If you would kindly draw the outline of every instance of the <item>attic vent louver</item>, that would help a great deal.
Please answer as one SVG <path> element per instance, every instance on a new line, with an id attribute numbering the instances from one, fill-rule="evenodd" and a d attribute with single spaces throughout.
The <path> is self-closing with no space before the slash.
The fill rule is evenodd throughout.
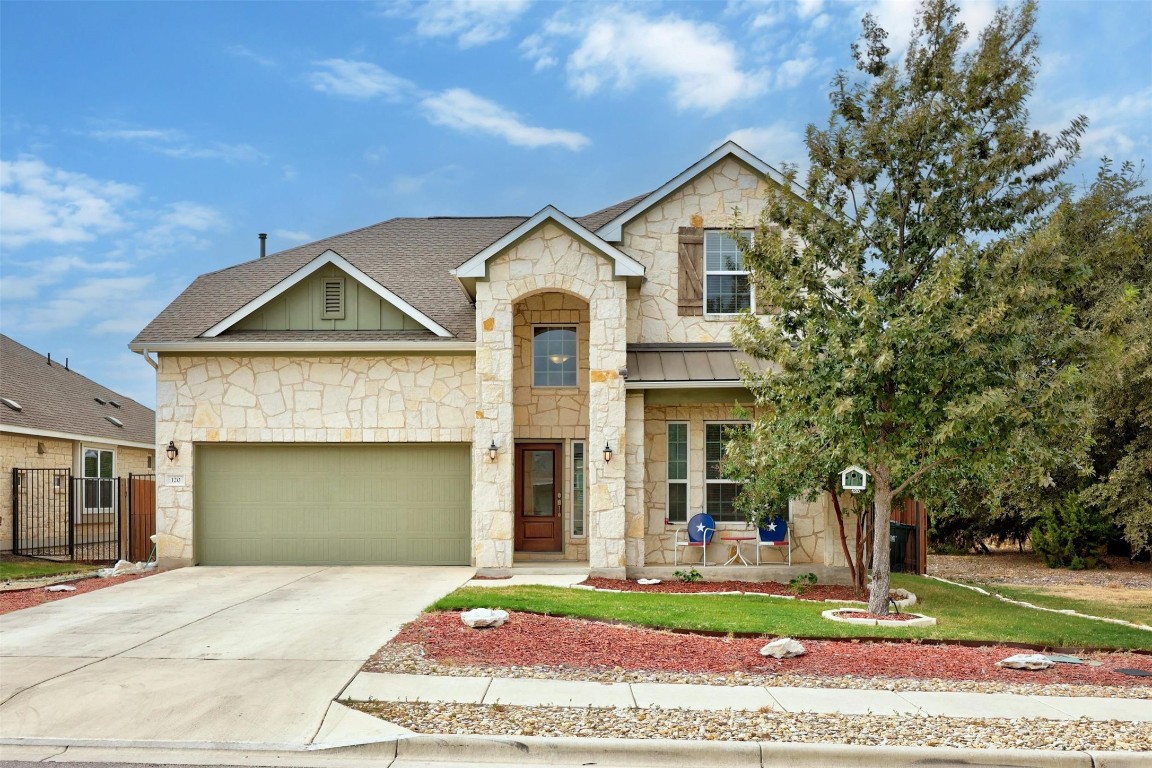
<path id="1" fill-rule="evenodd" d="M 22 406 L 16 401 L 12 399 L 4 397 L 0 397 L 0 402 L 1 402 L 10 409 L 18 412 L 22 411 Z"/>
<path id="2" fill-rule="evenodd" d="M 106 405 L 107 401 L 103 399 L 98 397 L 94 397 L 95 402 L 96 402 L 101 405 Z"/>
<path id="3" fill-rule="evenodd" d="M 335 278 L 325 278 L 322 283 L 323 297 L 322 295 L 323 307 L 322 319 L 341 319 L 345 318 L 344 295 L 345 282 L 343 276 Z"/>
<path id="4" fill-rule="evenodd" d="M 118 402 L 113 400 L 109 400 L 108 404 L 118 409 L 122 407 L 121 406 Z"/>
<path id="5" fill-rule="evenodd" d="M 116 418 L 111 416 L 104 416 L 105 419 L 112 424 L 117 427 L 123 428 L 124 426 L 123 422 Z"/>

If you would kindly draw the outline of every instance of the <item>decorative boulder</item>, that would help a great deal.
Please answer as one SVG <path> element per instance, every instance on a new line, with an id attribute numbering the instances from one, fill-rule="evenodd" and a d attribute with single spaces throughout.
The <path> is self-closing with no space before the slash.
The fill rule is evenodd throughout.
<path id="1" fill-rule="evenodd" d="M 504 624 L 508 617 L 508 613 L 504 610 L 479 608 L 467 611 L 461 614 L 461 619 L 464 624 L 471 628 L 491 628 L 498 627 Z"/>
<path id="2" fill-rule="evenodd" d="M 769 643 L 760 649 L 760 654 L 764 656 L 770 656 L 779 659 L 796 657 L 806 653 L 804 646 L 799 642 L 791 638 L 780 638 Z"/>
<path id="3" fill-rule="evenodd" d="M 998 666 L 1014 669 L 1027 670 L 1043 670 L 1052 667 L 1055 663 L 1043 654 L 1016 654 L 997 663 Z"/>
<path id="4" fill-rule="evenodd" d="M 637 579 L 637 583 L 640 585 L 653 585 L 660 584 L 662 580 L 653 578 L 649 579 L 645 578 Z"/>

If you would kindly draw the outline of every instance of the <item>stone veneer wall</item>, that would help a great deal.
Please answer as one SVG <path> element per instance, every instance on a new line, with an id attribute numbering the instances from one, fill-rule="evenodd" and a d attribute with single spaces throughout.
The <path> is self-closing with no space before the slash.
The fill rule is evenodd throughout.
<path id="1" fill-rule="evenodd" d="M 589 380 L 588 356 L 589 312 L 587 302 L 565 293 L 538 293 L 514 303 L 513 314 L 514 359 L 513 364 L 514 435 L 516 440 L 563 441 L 564 557 L 570 560 L 587 560 L 587 535 L 573 538 L 571 525 L 572 479 L 571 440 L 586 440 L 588 429 L 587 407 Z M 534 325 L 572 325 L 577 329 L 577 386 L 573 388 L 534 388 L 533 383 L 533 329 Z M 586 444 L 585 462 L 587 466 L 589 448 Z"/>
<path id="2" fill-rule="evenodd" d="M 157 433 L 160 444 L 173 439 L 181 451 L 175 463 L 163 458 L 158 472 L 157 495 L 159 555 L 163 563 L 172 565 L 193 563 L 193 532 L 194 444 L 206 442 L 352 443 L 471 442 L 475 393 L 475 365 L 471 355 L 415 355 L 371 356 L 359 354 L 350 356 L 285 357 L 281 356 L 160 356 L 157 389 Z M 183 487 L 168 487 L 164 478 L 175 473 L 184 477 Z"/>
<path id="3" fill-rule="evenodd" d="M 612 262 L 549 222 L 488 262 L 488 279 L 477 282 L 476 310 L 478 343 L 476 357 L 477 394 L 475 443 L 484 446 L 493 440 L 500 449 L 496 462 L 482 461 L 473 463 L 473 544 L 476 565 L 487 573 L 507 571 L 513 564 L 513 441 L 516 431 L 513 384 L 514 358 L 514 305 L 538 293 L 565 292 L 589 304 L 588 357 L 588 446 L 601 447 L 606 441 L 622 459 L 626 456 L 624 381 L 618 372 L 626 365 L 626 289 L 624 281 L 615 279 Z M 619 575 L 624 573 L 624 549 L 625 459 L 607 463 L 596 459 L 598 451 L 590 451 L 587 470 L 588 560 L 592 572 Z"/>
<path id="4" fill-rule="evenodd" d="M 74 460 L 73 445 L 70 441 L 19 434 L 1 433 L 0 438 L 0 470 L 4 474 L 0 479 L 0 551 L 12 551 L 12 468 L 54 469 L 72 468 Z M 38 447 L 42 443 L 44 447 L 44 454 L 39 453 Z"/>
<path id="5" fill-rule="evenodd" d="M 689 423 L 689 515 L 705 508 L 705 423 L 715 421 L 734 421 L 731 405 L 647 405 L 644 410 L 646 467 L 645 482 L 646 509 L 645 564 L 673 564 L 675 530 L 684 524 L 664 524 L 667 513 L 667 450 L 666 423 L 670 421 Z M 793 520 L 793 563 L 844 565 L 842 555 L 836 563 L 835 554 L 839 552 L 839 541 L 825 535 L 826 530 L 836 537 L 834 511 L 825 493 L 814 501 L 792 500 L 791 505 Z M 709 559 L 721 562 L 731 557 L 733 545 L 717 542 L 709 547 Z M 717 523 L 720 530 L 745 530 L 745 523 Z M 766 553 L 766 557 L 774 561 L 780 556 Z M 830 551 L 829 542 L 835 544 L 835 551 Z M 750 555 L 746 544 L 745 557 Z"/>
<path id="6" fill-rule="evenodd" d="M 711 319 L 707 316 L 679 316 L 678 311 L 678 271 L 679 227 L 694 226 L 693 217 L 698 216 L 704 228 L 723 229 L 732 226 L 734 209 L 739 209 L 743 226 L 754 227 L 758 221 L 770 183 L 739 161 L 728 158 L 700 175 L 624 228 L 621 249 L 646 266 L 646 279 L 640 288 L 629 292 L 628 342 L 656 343 L 661 342 L 729 342 L 734 321 L 730 318 Z"/>

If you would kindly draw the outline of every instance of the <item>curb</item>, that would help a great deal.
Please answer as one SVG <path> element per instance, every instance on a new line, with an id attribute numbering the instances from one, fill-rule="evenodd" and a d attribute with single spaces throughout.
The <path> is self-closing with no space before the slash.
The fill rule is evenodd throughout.
<path id="1" fill-rule="evenodd" d="M 886 768 L 921 768 L 929 765 L 944 768 L 967 766 L 1017 768 L 1135 768 L 1149 765 L 1149 753 L 984 749 L 936 747 L 900 747 L 768 742 L 717 742 L 658 739 L 644 740 L 577 738 L 423 735 L 402 739 L 326 749 L 311 749 L 304 745 L 147 742 L 69 742 L 44 739 L 0 739 L 5 746 L 5 760 L 44 759 L 50 756 L 44 747 L 67 748 L 70 760 L 137 762 L 140 755 L 153 764 L 183 765 L 208 763 L 260 765 L 333 766 L 370 761 L 377 763 L 395 761 L 405 765 L 447 765 L 614 766 L 618 768 L 700 768 L 857 768 L 882 765 Z"/>

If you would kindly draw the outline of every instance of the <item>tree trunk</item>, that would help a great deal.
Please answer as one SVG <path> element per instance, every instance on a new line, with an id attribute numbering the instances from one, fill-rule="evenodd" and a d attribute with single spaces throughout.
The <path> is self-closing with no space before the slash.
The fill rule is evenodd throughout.
<path id="1" fill-rule="evenodd" d="M 856 579 L 854 585 L 854 594 L 857 599 L 863 598 L 865 588 L 865 579 L 867 566 L 865 555 L 864 512 L 857 501 L 856 505 L 856 532 L 855 549 L 857 566 Z"/>
<path id="2" fill-rule="evenodd" d="M 846 532 L 843 517 L 843 513 L 836 490 L 835 483 L 833 482 L 826 487 L 827 492 L 831 495 L 837 520 L 841 547 L 849 569 L 856 597 L 861 597 L 858 588 L 857 567 L 854 563 L 853 557 L 848 545 L 846 538 Z"/>
<path id="3" fill-rule="evenodd" d="M 890 572 L 890 525 L 892 502 L 891 480 L 886 465 L 877 465 L 872 470 L 874 484 L 874 518 L 872 573 L 872 587 L 869 603 L 869 612 L 886 616 L 889 612 Z"/>

